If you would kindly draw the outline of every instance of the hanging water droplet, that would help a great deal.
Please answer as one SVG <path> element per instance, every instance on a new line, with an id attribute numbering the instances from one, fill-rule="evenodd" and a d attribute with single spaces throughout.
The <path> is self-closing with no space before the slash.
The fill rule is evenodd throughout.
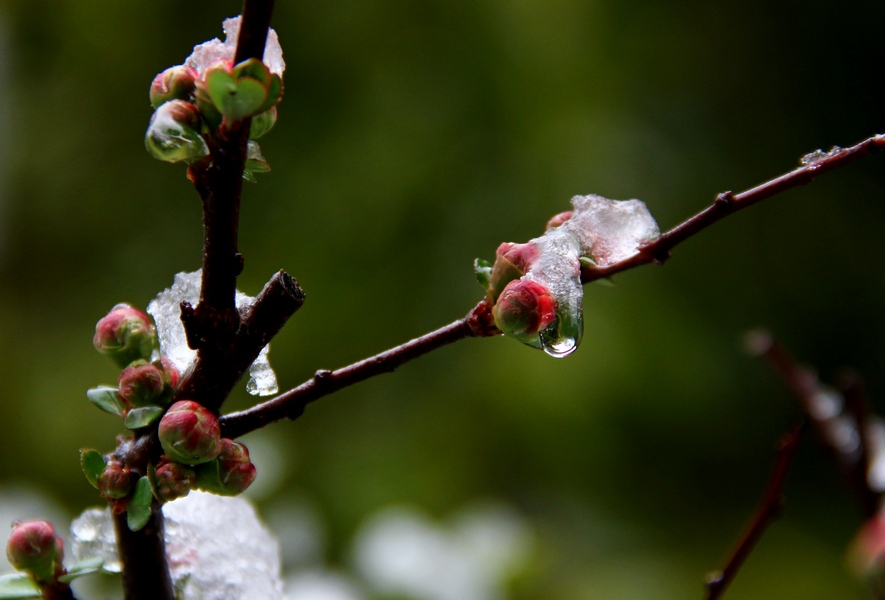
<path id="1" fill-rule="evenodd" d="M 582 313 L 578 312 L 577 314 L 562 314 L 548 327 L 540 332 L 540 344 L 543 351 L 550 356 L 560 358 L 567 356 L 576 350 L 581 340 L 583 327 Z"/>

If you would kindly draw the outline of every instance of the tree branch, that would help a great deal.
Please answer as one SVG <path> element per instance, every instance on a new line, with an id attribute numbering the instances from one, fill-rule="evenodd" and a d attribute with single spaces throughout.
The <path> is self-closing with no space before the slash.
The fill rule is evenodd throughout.
<path id="1" fill-rule="evenodd" d="M 113 516 L 119 555 L 123 568 L 122 574 L 126 600 L 174 600 L 173 587 L 166 557 L 165 548 L 163 516 L 161 507 L 156 505 L 148 522 L 142 529 L 134 532 L 129 529 L 125 512 Z"/>
<path id="2" fill-rule="evenodd" d="M 777 194 L 811 182 L 819 175 L 839 168 L 856 160 L 873 154 L 885 149 L 885 135 L 876 135 L 854 146 L 824 155 L 817 161 L 797 169 L 738 194 L 729 191 L 719 194 L 713 204 L 704 210 L 643 246 L 638 253 L 622 261 L 604 268 L 584 267 L 581 273 L 581 282 L 586 283 L 610 277 L 616 274 L 645 264 L 654 263 L 662 264 L 668 259 L 674 247 L 727 216 Z"/>
<path id="3" fill-rule="evenodd" d="M 783 489 L 789 467 L 797 449 L 802 429 L 801 424 L 783 437 L 779 444 L 775 467 L 760 505 L 723 569 L 711 575 L 707 582 L 708 593 L 707 600 L 716 600 L 721 597 L 771 522 L 781 515 L 783 508 Z"/>

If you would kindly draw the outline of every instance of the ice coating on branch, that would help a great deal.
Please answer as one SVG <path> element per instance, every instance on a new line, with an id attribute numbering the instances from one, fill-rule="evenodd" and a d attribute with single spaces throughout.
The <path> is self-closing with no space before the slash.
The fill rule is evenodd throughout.
<path id="1" fill-rule="evenodd" d="M 147 311 L 154 319 L 160 342 L 160 352 L 173 362 L 183 374 L 196 358 L 196 352 L 188 346 L 184 327 L 180 318 L 180 302 L 189 302 L 192 306 L 196 306 L 200 298 L 201 270 L 190 273 L 180 273 L 175 276 L 172 287 L 161 292 L 147 307 Z M 269 345 L 264 347 L 249 369 L 250 378 L 247 384 L 247 391 L 254 395 L 271 395 L 279 391 L 275 374 L 268 360 Z M 252 304 L 254 297 L 248 296 L 237 290 L 235 302 L 237 307 L 241 311 Z"/>
<path id="2" fill-rule="evenodd" d="M 590 259 L 599 267 L 603 268 L 624 260 L 637 253 L 643 243 L 656 239 L 660 234 L 657 224 L 644 203 L 638 200 L 610 200 L 597 195 L 572 197 L 574 210 L 571 216 L 560 225 L 549 229 L 544 235 L 529 242 L 537 248 L 538 255 L 522 278 L 540 283 L 547 288 L 557 303 L 557 318 L 549 327 L 540 333 L 539 346 L 552 357 L 563 357 L 574 351 L 580 342 L 583 328 L 582 306 L 583 290 L 580 278 L 581 258 Z"/>
<path id="3" fill-rule="evenodd" d="M 842 148 L 838 146 L 833 146 L 829 151 L 825 151 L 818 149 L 803 156 L 800 160 L 800 164 L 807 167 L 813 167 L 825 159 L 830 158 L 842 151 Z"/>
<path id="4" fill-rule="evenodd" d="M 226 36 L 223 42 L 216 38 L 194 47 L 193 53 L 188 57 L 185 64 L 194 69 L 201 75 L 210 67 L 222 60 L 232 61 L 234 57 L 241 20 L 241 16 L 226 19 L 223 23 L 223 29 Z M 282 51 L 277 34 L 273 29 L 269 29 L 265 48 L 263 61 L 268 67 L 270 71 L 282 77 L 285 67 L 285 63 L 282 56 Z"/>
<path id="5" fill-rule="evenodd" d="M 188 496 L 164 505 L 166 545 L 172 579 L 178 600 L 240 600 L 245 599 L 282 600 L 283 596 L 278 542 L 260 520 L 251 504 L 241 497 L 222 497 L 193 490 Z M 120 571 L 113 525 L 109 510 L 89 509 L 72 523 L 72 552 L 77 561 L 98 556 L 105 559 L 104 569 Z"/>

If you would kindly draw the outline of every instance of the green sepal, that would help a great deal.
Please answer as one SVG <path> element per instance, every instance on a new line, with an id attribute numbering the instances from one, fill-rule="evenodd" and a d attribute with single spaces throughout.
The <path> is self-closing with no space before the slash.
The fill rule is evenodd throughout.
<path id="1" fill-rule="evenodd" d="M 97 489 L 98 487 L 98 480 L 106 465 L 105 461 L 101 453 L 93 449 L 81 449 L 80 454 L 80 461 L 83 472 L 90 484 Z"/>
<path id="2" fill-rule="evenodd" d="M 236 78 L 222 69 L 217 69 L 209 72 L 206 77 L 206 89 L 213 104 L 224 117 L 232 121 L 238 121 L 262 112 L 268 98 L 268 88 L 259 81 L 251 77 Z"/>
<path id="3" fill-rule="evenodd" d="M 484 289 L 488 289 L 491 284 L 491 277 L 493 266 L 491 262 L 477 257 L 474 262 L 474 271 L 478 282 Z"/>
<path id="4" fill-rule="evenodd" d="M 101 386 L 87 390 L 86 394 L 88 399 L 99 408 L 104 411 L 121 417 L 125 411 L 125 407 L 118 395 L 118 389 L 107 386 Z"/>
<path id="5" fill-rule="evenodd" d="M 264 104 L 257 112 L 258 113 L 264 112 L 277 105 L 282 97 L 282 80 L 278 74 L 271 74 L 271 79 L 266 100 Z"/>
<path id="6" fill-rule="evenodd" d="M 243 178 L 252 183 L 257 183 L 254 173 L 265 173 L 271 170 L 270 166 L 264 158 L 261 152 L 260 147 L 257 142 L 250 140 L 247 145 L 247 159 L 244 168 Z"/>
<path id="7" fill-rule="evenodd" d="M 37 583 L 28 575 L 24 573 L 15 573 L 1 576 L 0 577 L 0 599 L 9 600 L 31 598 L 42 598 L 42 593 Z"/>
<path id="8" fill-rule="evenodd" d="M 277 111 L 273 108 L 271 108 L 254 116 L 250 128 L 250 140 L 258 139 L 272 129 L 276 122 L 277 118 Z"/>
<path id="9" fill-rule="evenodd" d="M 133 430 L 146 427 L 158 419 L 163 413 L 164 408 L 157 406 L 148 406 L 144 407 L 130 409 L 125 418 L 123 423 L 126 428 Z"/>
<path id="10" fill-rule="evenodd" d="M 131 531 L 138 531 L 146 525 L 151 516 L 151 505 L 154 498 L 149 480 L 145 475 L 136 482 L 133 494 L 127 506 L 127 523 Z"/>
<path id="11" fill-rule="evenodd" d="M 265 88 L 269 88 L 272 80 L 271 74 L 267 66 L 261 61 L 255 58 L 250 58 L 234 66 L 231 73 L 234 79 L 251 78 L 256 80 L 262 84 Z"/>
<path id="12" fill-rule="evenodd" d="M 580 256 L 579 261 L 581 267 L 594 268 L 598 268 L 598 264 L 589 256 Z"/>
<path id="13" fill-rule="evenodd" d="M 65 583 L 69 583 L 75 579 L 86 575 L 103 572 L 104 559 L 100 557 L 93 557 L 79 562 L 67 568 L 66 574 L 59 577 L 58 581 Z"/>

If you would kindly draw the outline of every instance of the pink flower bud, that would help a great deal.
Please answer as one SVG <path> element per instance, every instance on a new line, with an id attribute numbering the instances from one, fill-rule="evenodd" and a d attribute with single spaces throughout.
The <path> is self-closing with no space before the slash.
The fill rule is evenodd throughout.
<path id="1" fill-rule="evenodd" d="M 500 244 L 496 252 L 496 258 L 490 278 L 490 292 L 492 296 L 492 300 L 496 300 L 508 283 L 525 275 L 539 255 L 537 247 L 531 243 L 505 243 Z"/>
<path id="2" fill-rule="evenodd" d="M 194 465 L 210 461 L 217 457 L 221 450 L 220 437 L 220 427 L 216 416 L 210 411 L 194 401 L 184 400 L 172 405 L 160 421 L 158 433 L 161 445 L 167 456 L 173 461 L 189 465 Z"/>
<path id="3" fill-rule="evenodd" d="M 50 581 L 56 576 L 62 573 L 63 544 L 61 539 L 57 537 L 51 524 L 44 521 L 29 521 L 14 525 L 13 530 L 7 542 L 7 556 L 9 561 L 16 569 L 30 572 L 38 582 Z"/>
<path id="4" fill-rule="evenodd" d="M 118 395 L 126 404 L 128 408 L 149 406 L 157 403 L 164 390 L 164 375 L 157 367 L 152 364 L 141 362 L 137 362 L 123 370 L 118 380 Z"/>
<path id="5" fill-rule="evenodd" d="M 570 219 L 573 215 L 573 211 L 566 211 L 553 216 L 546 224 L 546 230 L 560 226 Z"/>
<path id="6" fill-rule="evenodd" d="M 120 499 L 126 497 L 131 490 L 133 477 L 129 468 L 125 467 L 120 463 L 112 460 L 106 466 L 98 478 L 98 488 L 102 496 L 107 499 Z"/>
<path id="7" fill-rule="evenodd" d="M 162 460 L 155 472 L 155 486 L 154 490 L 161 501 L 171 501 L 186 496 L 196 483 L 197 477 L 193 469 L 177 462 L 169 461 L 167 457 Z"/>
<path id="8" fill-rule="evenodd" d="M 180 380 L 180 372 L 173 362 L 165 356 L 162 356 L 152 364 L 160 370 L 163 378 L 164 386 L 164 392 L 172 392 L 177 388 Z"/>
<path id="9" fill-rule="evenodd" d="M 848 550 L 847 557 L 847 562 L 850 569 L 855 575 L 870 582 L 878 589 L 884 589 L 885 581 L 885 517 L 881 512 L 866 521 L 856 535 Z"/>
<path id="10" fill-rule="evenodd" d="M 184 65 L 179 65 L 167 69 L 156 76 L 151 85 L 150 92 L 150 100 L 154 110 L 165 102 L 175 99 L 188 100 L 195 90 L 195 81 L 198 75 L 195 70 Z"/>
<path id="11" fill-rule="evenodd" d="M 206 491 L 221 495 L 230 496 L 238 495 L 250 486 L 256 476 L 257 472 L 255 467 L 251 462 L 248 450 L 245 446 L 228 439 L 221 439 L 222 448 L 218 457 L 214 460 L 196 467 L 197 477 L 197 487 Z"/>
<path id="12" fill-rule="evenodd" d="M 105 317 L 98 321 L 93 342 L 96 349 L 111 358 L 121 369 L 136 360 L 149 358 L 154 348 L 156 337 L 154 326 L 148 317 L 140 311 L 126 304 L 117 304 Z"/>
<path id="13" fill-rule="evenodd" d="M 549 326 L 554 320 L 556 316 L 556 302 L 545 286 L 535 281 L 518 279 L 509 283 L 501 293 L 493 309 L 493 313 L 497 327 L 504 333 L 526 343 L 532 343 L 537 341 L 540 331 Z"/>

